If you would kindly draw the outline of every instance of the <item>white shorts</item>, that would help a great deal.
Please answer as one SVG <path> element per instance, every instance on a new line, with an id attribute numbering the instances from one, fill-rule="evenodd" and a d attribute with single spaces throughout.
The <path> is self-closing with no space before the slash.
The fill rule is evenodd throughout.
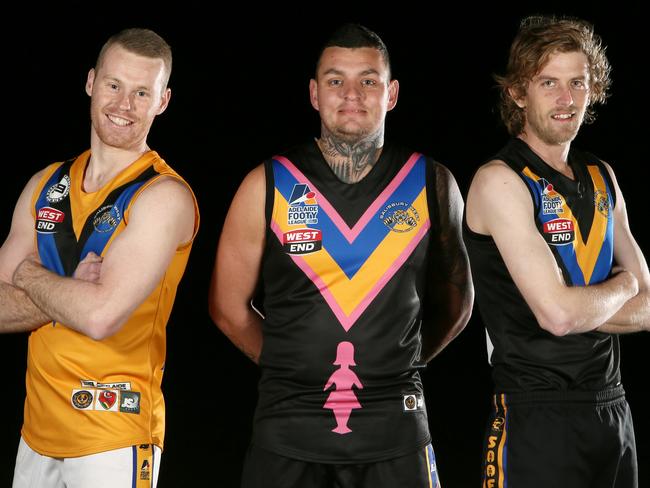
<path id="1" fill-rule="evenodd" d="M 12 488 L 156 488 L 161 456 L 161 451 L 158 446 L 144 445 L 127 447 L 84 456 L 67 458 L 55 458 L 41 455 L 31 449 L 21 437 L 17 455 Z"/>

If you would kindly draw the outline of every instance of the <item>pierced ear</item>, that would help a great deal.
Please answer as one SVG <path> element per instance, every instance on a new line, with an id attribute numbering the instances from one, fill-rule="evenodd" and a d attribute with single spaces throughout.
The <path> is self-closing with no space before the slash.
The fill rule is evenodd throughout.
<path id="1" fill-rule="evenodd" d="M 526 105 L 525 106 L 524 98 L 525 94 L 521 94 L 518 90 L 513 87 L 509 87 L 508 90 L 508 94 L 519 108 L 524 109 Z"/>
<path id="2" fill-rule="evenodd" d="M 398 80 L 390 80 L 388 87 L 388 103 L 387 110 L 389 111 L 393 109 L 396 105 L 398 99 L 399 89 L 399 84 Z"/>
<path id="3" fill-rule="evenodd" d="M 92 95 L 93 84 L 94 86 L 95 73 L 96 73 L 94 68 L 91 68 L 88 73 L 87 78 L 87 80 L 85 86 L 85 90 L 88 96 Z"/>

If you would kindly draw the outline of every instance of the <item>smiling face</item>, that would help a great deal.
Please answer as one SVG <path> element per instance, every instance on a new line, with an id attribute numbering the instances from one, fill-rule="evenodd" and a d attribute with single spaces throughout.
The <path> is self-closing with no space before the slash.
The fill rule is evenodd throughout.
<path id="1" fill-rule="evenodd" d="M 550 55 L 548 61 L 527 85 L 526 94 L 518 97 L 511 92 L 512 97 L 520 108 L 524 109 L 526 119 L 521 137 L 525 140 L 530 139 L 537 139 L 548 145 L 560 145 L 569 143 L 575 138 L 582 123 L 589 101 L 589 67 L 587 58 L 583 52 L 556 52 Z"/>
<path id="2" fill-rule="evenodd" d="M 146 139 L 154 118 L 166 109 L 171 93 L 164 85 L 166 77 L 165 65 L 162 59 L 141 56 L 128 51 L 118 44 L 114 44 L 106 52 L 100 65 L 95 69 L 90 70 L 86 85 L 86 92 L 91 98 L 92 140 L 114 148 L 142 152 L 146 149 Z"/>
<path id="3" fill-rule="evenodd" d="M 398 85 L 396 80 L 389 81 L 389 72 L 384 59 L 377 49 L 368 47 L 356 48 L 328 47 L 323 51 L 319 64 L 316 79 L 310 80 L 310 97 L 312 105 L 320 114 L 322 131 L 331 133 L 335 137 L 353 144 L 383 131 L 386 112 L 393 109 L 397 101 Z"/>

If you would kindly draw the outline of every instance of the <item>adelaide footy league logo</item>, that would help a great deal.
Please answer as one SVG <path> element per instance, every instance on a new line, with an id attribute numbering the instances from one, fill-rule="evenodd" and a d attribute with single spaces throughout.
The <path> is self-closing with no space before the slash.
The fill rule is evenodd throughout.
<path id="1" fill-rule="evenodd" d="M 542 203 L 542 212 L 544 215 L 564 213 L 563 207 L 564 203 L 564 200 L 561 195 L 554 190 L 554 186 L 544 179 L 542 179 L 538 182 L 542 185 L 542 193 L 541 197 Z"/>
<path id="2" fill-rule="evenodd" d="M 318 213 L 319 209 L 316 197 L 316 193 L 311 190 L 307 184 L 303 183 L 295 183 L 291 196 L 289 200 L 288 216 L 287 223 L 290 225 L 301 225 L 314 224 L 318 223 Z"/>

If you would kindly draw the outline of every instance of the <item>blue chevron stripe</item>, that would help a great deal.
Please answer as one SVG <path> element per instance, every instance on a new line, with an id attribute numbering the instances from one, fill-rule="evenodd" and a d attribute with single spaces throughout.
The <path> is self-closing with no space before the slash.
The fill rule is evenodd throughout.
<path id="1" fill-rule="evenodd" d="M 378 217 L 384 207 L 380 208 L 351 244 L 347 240 L 323 208 L 319 205 L 318 223 L 309 225 L 309 227 L 321 230 L 324 247 L 341 268 L 350 280 L 354 276 L 390 231 L 390 230 Z M 422 157 L 387 200 L 387 204 L 394 202 L 405 202 L 411 204 L 422 191 L 425 186 L 425 161 Z M 288 203 L 295 184 L 302 183 L 308 183 L 312 191 L 317 193 L 316 198 L 318 202 L 319 190 L 311 186 L 312 182 L 299 181 L 281 164 L 274 160 L 273 165 L 275 187 Z M 281 215 L 276 218 L 286 218 Z"/>

